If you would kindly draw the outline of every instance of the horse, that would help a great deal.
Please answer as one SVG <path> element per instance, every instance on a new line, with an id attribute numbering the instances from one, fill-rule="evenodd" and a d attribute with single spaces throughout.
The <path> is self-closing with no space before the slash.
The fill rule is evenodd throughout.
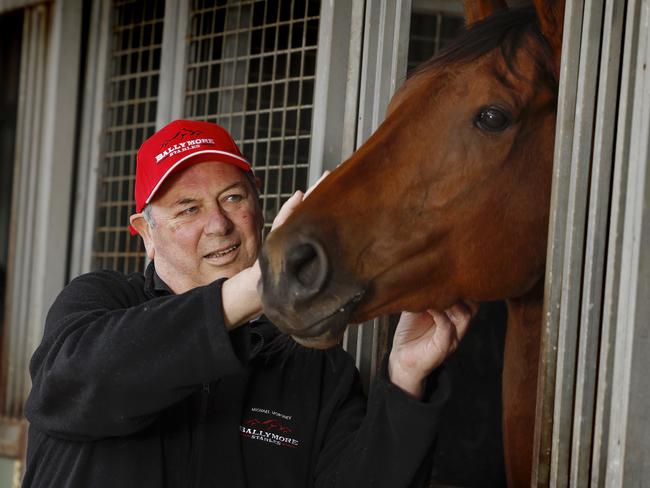
<path id="1" fill-rule="evenodd" d="M 563 18 L 564 4 L 538 0 L 533 7 L 509 9 L 502 0 L 465 2 L 467 29 L 451 46 L 415 71 L 393 96 L 384 121 L 366 143 L 336 169 L 310 194 L 280 228 L 269 235 L 260 254 L 262 303 L 267 317 L 299 342 L 311 347 L 327 347 L 339 341 L 348 323 L 356 323 L 403 310 L 445 309 L 460 300 L 480 301 L 506 300 L 508 315 L 502 382 L 505 471 L 509 486 L 529 486 L 531 479 L 539 353 Z"/>

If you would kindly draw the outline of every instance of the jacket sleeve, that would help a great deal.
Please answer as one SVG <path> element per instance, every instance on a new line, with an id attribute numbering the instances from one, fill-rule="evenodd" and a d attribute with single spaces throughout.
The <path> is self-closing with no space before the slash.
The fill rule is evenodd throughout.
<path id="1" fill-rule="evenodd" d="M 72 440 L 89 440 L 111 436 L 126 435 L 140 430 L 154 422 L 158 412 L 192 393 L 198 385 L 238 371 L 243 367 L 241 359 L 245 354 L 233 346 L 223 320 L 221 305 L 221 281 L 178 295 L 172 295 L 145 300 L 141 282 L 134 285 L 133 278 L 110 272 L 94 272 L 75 279 L 62 291 L 48 313 L 42 343 L 33 355 L 30 365 L 32 389 L 26 404 L 26 416 L 32 425 L 50 435 Z"/>
<path id="2" fill-rule="evenodd" d="M 443 366 L 434 372 L 428 380 L 427 392 L 423 401 L 415 400 L 389 381 L 387 374 L 387 362 L 385 358 L 372 385 L 365 413 L 363 406 L 364 401 L 357 374 L 348 385 L 340 384 L 349 391 L 337 400 L 335 395 L 331 401 L 339 403 L 334 409 L 328 424 L 315 472 L 315 486 L 319 488 L 369 487 L 412 488 L 425 486 L 431 474 L 431 450 L 436 436 L 439 416 L 450 394 L 450 383 Z"/>

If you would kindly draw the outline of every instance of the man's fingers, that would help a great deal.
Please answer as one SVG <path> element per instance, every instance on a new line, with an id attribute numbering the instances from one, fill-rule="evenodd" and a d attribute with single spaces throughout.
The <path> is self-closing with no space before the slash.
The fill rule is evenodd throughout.
<path id="1" fill-rule="evenodd" d="M 323 172 L 323 173 L 314 185 L 311 186 L 306 192 L 303 198 L 307 198 L 312 191 L 330 174 L 330 173 L 329 169 Z"/>
<path id="2" fill-rule="evenodd" d="M 472 318 L 475 312 L 465 302 L 458 302 L 444 312 L 449 318 L 455 327 L 457 335 L 459 340 L 463 338 L 467 331 Z"/>
<path id="3" fill-rule="evenodd" d="M 426 311 L 430 314 L 437 326 L 443 326 L 447 324 L 451 325 L 450 322 L 450 318 L 444 313 L 442 313 L 436 310 L 430 309 Z"/>
<path id="4" fill-rule="evenodd" d="M 301 191 L 296 191 L 282 206 L 273 222 L 271 231 L 284 223 L 289 216 L 302 201 L 305 197 Z"/>
<path id="5" fill-rule="evenodd" d="M 296 191 L 282 206 L 273 222 L 271 230 L 273 230 L 284 223 L 297 207 L 313 190 L 321 181 L 329 175 L 330 171 L 325 171 L 321 176 L 317 182 L 304 193 L 301 191 Z"/>
<path id="6" fill-rule="evenodd" d="M 283 204 L 279 212 L 278 211 L 278 216 L 282 216 L 284 221 L 286 219 L 304 199 L 303 191 L 298 190 Z"/>
<path id="7" fill-rule="evenodd" d="M 439 312 L 435 310 L 427 310 L 433 319 L 435 324 L 434 339 L 438 345 L 444 347 L 445 343 L 449 347 L 452 352 L 455 349 L 456 345 L 459 340 L 457 329 L 449 316 L 445 313 Z"/>

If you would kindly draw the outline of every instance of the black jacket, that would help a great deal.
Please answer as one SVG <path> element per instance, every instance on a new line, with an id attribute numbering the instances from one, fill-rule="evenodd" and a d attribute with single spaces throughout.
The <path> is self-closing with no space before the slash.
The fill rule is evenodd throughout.
<path id="1" fill-rule="evenodd" d="M 426 476 L 425 459 L 433 441 L 438 415 L 450 389 L 441 376 L 428 402 L 417 402 L 386 380 L 385 366 L 372 387 L 367 410 L 353 359 L 338 347 L 323 352 L 299 347 L 263 318 L 229 333 L 224 325 L 221 307 L 221 280 L 179 295 L 171 294 L 150 266 L 145 274 L 124 275 L 109 271 L 94 272 L 75 279 L 62 291 L 48 314 L 42 343 L 31 360 L 33 386 L 25 409 L 30 425 L 24 487 L 79 487 L 86 488 L 119 487 L 318 487 L 409 486 Z"/>

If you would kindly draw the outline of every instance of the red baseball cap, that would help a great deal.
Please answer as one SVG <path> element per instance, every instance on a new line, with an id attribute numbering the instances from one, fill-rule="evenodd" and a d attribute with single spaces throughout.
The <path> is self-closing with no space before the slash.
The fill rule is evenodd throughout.
<path id="1" fill-rule="evenodd" d="M 141 145 L 137 155 L 135 190 L 136 212 L 140 212 L 149 203 L 168 177 L 176 171 L 191 164 L 209 161 L 232 164 L 247 172 L 252 172 L 250 163 L 244 158 L 231 136 L 225 129 L 216 124 L 206 122 L 185 120 L 175 120 L 156 132 Z M 133 235 L 138 234 L 131 225 L 130 230 Z"/>

